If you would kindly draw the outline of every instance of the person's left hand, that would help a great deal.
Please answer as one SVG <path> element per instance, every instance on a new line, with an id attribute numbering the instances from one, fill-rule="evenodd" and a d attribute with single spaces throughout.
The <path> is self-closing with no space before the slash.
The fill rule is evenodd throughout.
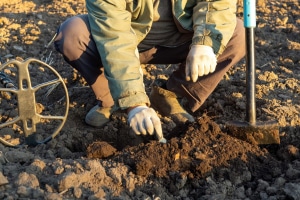
<path id="1" fill-rule="evenodd" d="M 191 81 L 196 82 L 199 76 L 201 76 L 206 75 L 215 71 L 217 63 L 216 55 L 214 53 L 212 48 L 208 46 L 202 45 L 192 45 L 186 60 L 186 66 L 185 70 L 186 74 L 186 80 L 188 81 L 193 80 Z"/>
<path id="2" fill-rule="evenodd" d="M 128 122 L 130 126 L 135 133 L 135 134 L 139 135 L 141 134 L 146 135 L 148 134 L 153 135 L 155 131 L 158 140 L 162 143 L 166 143 L 166 139 L 163 136 L 161 124 L 160 120 L 156 113 L 153 109 L 146 106 L 138 106 L 136 107 L 131 109 L 128 114 Z"/>

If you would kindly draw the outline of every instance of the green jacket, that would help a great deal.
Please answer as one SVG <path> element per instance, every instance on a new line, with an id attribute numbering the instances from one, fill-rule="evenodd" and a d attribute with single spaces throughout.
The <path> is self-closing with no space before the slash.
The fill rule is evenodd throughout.
<path id="1" fill-rule="evenodd" d="M 151 28 L 153 12 L 153 0 L 86 0 L 86 3 L 92 35 L 95 41 L 104 66 L 106 76 L 108 80 L 111 93 L 117 106 L 123 109 L 144 103 L 150 104 L 148 97 L 146 94 L 143 82 L 143 78 L 137 51 L 137 46 L 145 37 Z M 192 44 L 207 45 L 212 47 L 217 56 L 223 52 L 234 31 L 236 24 L 236 0 L 172 0 L 172 9 L 175 21 L 180 32 L 194 32 L 192 42 Z"/>

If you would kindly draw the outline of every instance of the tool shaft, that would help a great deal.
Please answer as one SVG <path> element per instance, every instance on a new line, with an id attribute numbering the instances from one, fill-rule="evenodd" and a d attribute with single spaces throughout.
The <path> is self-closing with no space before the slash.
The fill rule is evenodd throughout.
<path id="1" fill-rule="evenodd" d="M 247 100 L 246 107 L 246 121 L 254 125 L 256 122 L 256 114 L 255 89 L 255 56 L 254 35 L 254 28 L 246 28 L 246 41 L 247 39 L 246 46 L 246 52 L 247 50 L 246 59 L 246 96 Z"/>
<path id="2" fill-rule="evenodd" d="M 255 55 L 255 46 L 254 42 L 255 34 L 254 30 L 256 26 L 256 0 L 245 0 L 243 1 L 244 11 L 244 25 L 245 29 L 246 45 L 246 96 L 247 100 L 246 107 L 246 121 L 250 123 L 251 125 L 255 125 L 256 123 L 256 113 L 255 90 Z"/>

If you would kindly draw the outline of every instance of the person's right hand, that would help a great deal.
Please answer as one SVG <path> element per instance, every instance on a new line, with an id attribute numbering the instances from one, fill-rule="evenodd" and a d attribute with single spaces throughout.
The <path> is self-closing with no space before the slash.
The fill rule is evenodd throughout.
<path id="1" fill-rule="evenodd" d="M 156 113 L 153 109 L 146 106 L 139 106 L 132 108 L 128 113 L 128 122 L 130 126 L 135 133 L 135 134 L 139 135 L 141 134 L 146 135 L 148 134 L 153 135 L 155 131 L 158 140 L 162 143 L 166 143 L 166 139 L 163 136 L 161 124 L 160 120 Z"/>

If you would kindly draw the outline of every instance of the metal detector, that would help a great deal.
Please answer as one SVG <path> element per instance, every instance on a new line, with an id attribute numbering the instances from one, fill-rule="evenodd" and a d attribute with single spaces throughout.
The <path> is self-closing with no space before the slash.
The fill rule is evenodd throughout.
<path id="1" fill-rule="evenodd" d="M 52 139 L 60 132 L 67 118 L 69 106 L 69 95 L 64 81 L 56 70 L 44 62 L 33 58 L 30 58 L 23 61 L 16 60 L 12 60 L 0 66 L 0 142 L 9 146 L 19 146 L 23 144 L 32 146 L 49 142 Z"/>

